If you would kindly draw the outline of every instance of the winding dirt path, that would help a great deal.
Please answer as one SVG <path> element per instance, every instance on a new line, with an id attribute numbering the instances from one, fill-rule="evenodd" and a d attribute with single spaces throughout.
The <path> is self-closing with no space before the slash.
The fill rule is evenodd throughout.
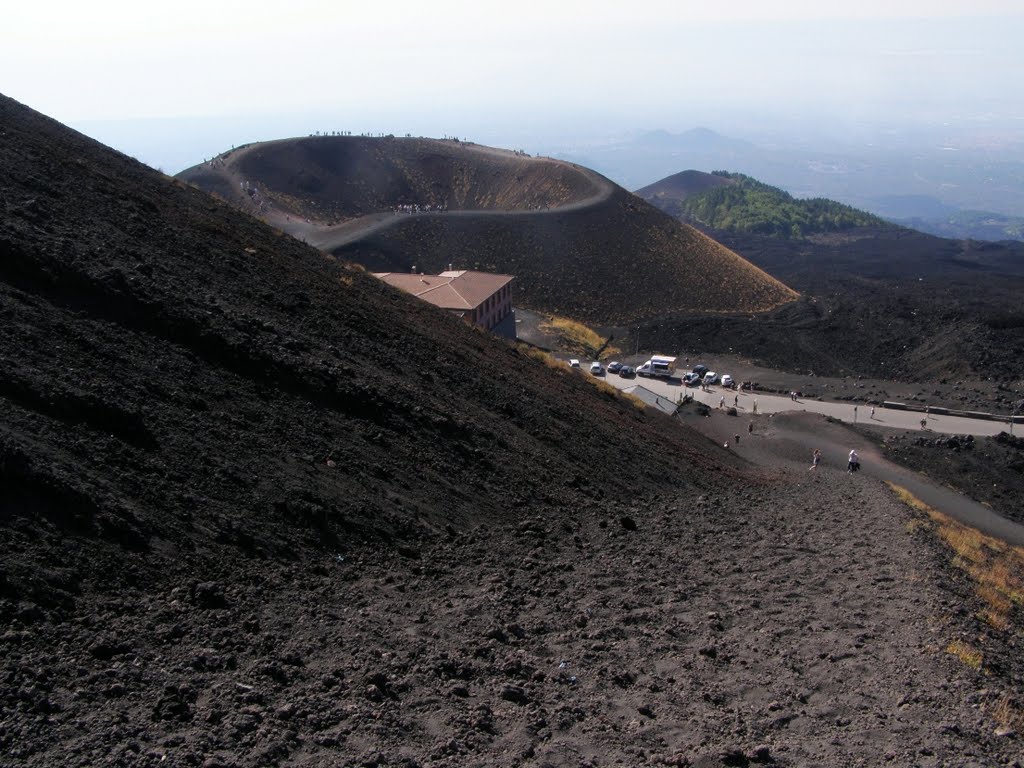
<path id="1" fill-rule="evenodd" d="M 806 462 L 808 478 L 821 474 L 835 479 L 837 469 L 841 471 L 839 482 L 861 483 L 868 478 L 901 486 L 928 505 L 982 532 L 1013 545 L 1024 546 L 1024 526 L 1002 516 L 998 512 L 946 487 L 938 485 L 925 476 L 889 461 L 881 455 L 872 442 L 839 423 L 829 421 L 821 415 L 809 412 L 776 413 L 769 418 L 758 417 L 753 435 L 745 432 L 747 420 L 742 421 L 716 410 L 708 418 L 688 422 L 717 441 L 728 442 L 733 450 L 757 464 L 770 465 L 777 461 L 798 462 L 802 457 Z M 851 475 L 845 472 L 850 449 L 856 449 L 861 463 L 861 472 Z M 822 451 L 822 463 L 818 470 L 809 470 L 812 452 L 816 448 Z M 738 444 L 734 440 L 737 429 L 741 437 Z"/>

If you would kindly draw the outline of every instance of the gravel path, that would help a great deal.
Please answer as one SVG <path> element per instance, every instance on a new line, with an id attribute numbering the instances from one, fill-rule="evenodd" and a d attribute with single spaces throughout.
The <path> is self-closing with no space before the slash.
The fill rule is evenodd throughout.
<path id="1" fill-rule="evenodd" d="M 133 743 L 153 763 L 221 765 L 681 765 L 996 765 L 1012 760 L 1015 742 L 994 736 L 995 726 L 979 705 L 995 705 L 992 681 L 964 666 L 943 649 L 956 634 L 957 599 L 938 586 L 946 576 L 904 508 L 876 482 L 854 482 L 829 466 L 815 474 L 773 458 L 775 476 L 760 488 L 632 503 L 593 502 L 556 517 L 489 526 L 400 555 L 386 550 L 350 550 L 320 562 L 260 565 L 255 583 L 230 578 L 229 570 L 250 571 L 246 561 L 227 562 L 200 594 L 179 589 L 106 601 L 90 609 L 89 620 L 37 630 L 6 669 L 17 677 L 45 664 L 50 702 L 60 710 L 41 733 L 20 714 L 7 727 L 58 748 L 66 764 L 93 764 L 112 755 L 129 761 Z M 43 752 L 24 765 L 49 765 L 53 753 Z M 102 627 L 107 646 L 98 647 L 95 627 Z M 54 658 L 49 649 L 59 644 L 70 653 Z"/>

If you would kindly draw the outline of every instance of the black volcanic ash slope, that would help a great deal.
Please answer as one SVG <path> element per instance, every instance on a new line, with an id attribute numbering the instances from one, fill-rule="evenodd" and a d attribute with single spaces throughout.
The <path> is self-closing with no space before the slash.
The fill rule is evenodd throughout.
<path id="1" fill-rule="evenodd" d="M 4 413 L 0 435 L 0 533 L 6 545 L 48 557 L 64 549 L 72 568 L 83 566 L 80 541 L 104 542 L 151 555 L 162 547 L 208 553 L 225 544 L 255 553 L 291 555 L 305 543 L 328 546 L 353 535 L 407 536 L 422 528 L 462 527 L 511 513 L 570 506 L 577 497 L 633 493 L 618 477 L 630 477 L 654 488 L 691 482 L 686 466 L 708 463 L 677 429 L 593 389 L 569 372 L 551 371 L 514 349 L 317 252 L 212 198 L 113 152 L 6 98 L 0 104 L 0 165 L 4 216 L 0 228 L 0 399 Z M 11 600 L 54 592 L 9 558 L 0 574 L 0 588 Z"/>
<path id="2" fill-rule="evenodd" d="M 0 96 L 0 763 L 28 766 L 409 766 L 659 764 L 912 764 L 952 764 L 968 753 L 987 766 L 1012 762 L 1013 740 L 978 734 L 979 706 L 1002 695 L 990 676 L 952 671 L 948 654 L 924 652 L 946 633 L 978 637 L 944 621 L 954 613 L 885 489 L 822 475 L 817 487 L 743 484 L 730 453 L 678 425 L 595 389 L 566 368 L 548 369 L 508 346 L 132 161 Z M 891 715 L 908 690 L 922 699 Z M 1000 662 L 985 647 L 986 673 Z"/>

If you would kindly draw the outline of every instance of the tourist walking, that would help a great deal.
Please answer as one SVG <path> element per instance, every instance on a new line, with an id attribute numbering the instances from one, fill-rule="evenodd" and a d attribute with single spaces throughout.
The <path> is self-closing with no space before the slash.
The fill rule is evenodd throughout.
<path id="1" fill-rule="evenodd" d="M 855 449 L 851 449 L 848 460 L 848 472 L 851 473 L 858 471 L 860 466 L 859 457 Z"/>
<path id="2" fill-rule="evenodd" d="M 822 455 L 820 449 L 815 449 L 813 453 L 812 464 L 809 470 L 816 470 L 820 464 Z"/>

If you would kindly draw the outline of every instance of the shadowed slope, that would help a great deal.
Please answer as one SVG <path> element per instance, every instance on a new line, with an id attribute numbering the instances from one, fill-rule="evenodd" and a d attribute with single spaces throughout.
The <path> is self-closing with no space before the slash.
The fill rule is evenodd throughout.
<path id="1" fill-rule="evenodd" d="M 4 355 L 0 386 L 5 418 L 0 440 L 3 519 L 49 531 L 55 545 L 64 529 L 146 548 L 158 536 L 189 550 L 229 542 L 262 552 L 291 552 L 302 542 L 332 541 L 355 532 L 390 537 L 422 527 L 462 526 L 510 511 L 569 504 L 577 495 L 625 493 L 617 477 L 648 478 L 654 486 L 685 483 L 678 466 L 713 463 L 661 418 L 650 418 L 610 394 L 598 395 L 575 374 L 538 365 L 517 350 L 322 254 L 215 200 L 102 147 L 9 100 L 2 100 L 0 152 L 5 208 L 0 234 L 0 338 Z M 649 447 L 651 430 L 659 434 L 657 452 Z"/>
<path id="2" fill-rule="evenodd" d="M 401 221 L 366 238 L 342 246 L 334 252 L 375 269 L 407 270 L 414 265 L 427 272 L 443 269 L 449 261 L 459 266 L 516 275 L 516 303 L 598 324 L 624 324 L 673 312 L 704 313 L 756 312 L 769 309 L 794 299 L 797 294 L 697 230 L 681 225 L 624 190 L 616 189 L 605 203 L 577 210 L 510 217 L 422 216 Z"/>
<path id="3" fill-rule="evenodd" d="M 625 323 L 670 312 L 755 312 L 771 309 L 795 298 L 794 292 L 711 239 L 669 217 L 594 172 L 567 163 L 447 141 L 318 137 L 252 145 L 185 172 L 180 177 L 232 200 L 312 244 L 380 271 L 441 270 L 450 265 L 515 274 L 517 304 L 600 323 Z M 393 214 L 396 205 L 419 208 L 414 214 Z"/>

